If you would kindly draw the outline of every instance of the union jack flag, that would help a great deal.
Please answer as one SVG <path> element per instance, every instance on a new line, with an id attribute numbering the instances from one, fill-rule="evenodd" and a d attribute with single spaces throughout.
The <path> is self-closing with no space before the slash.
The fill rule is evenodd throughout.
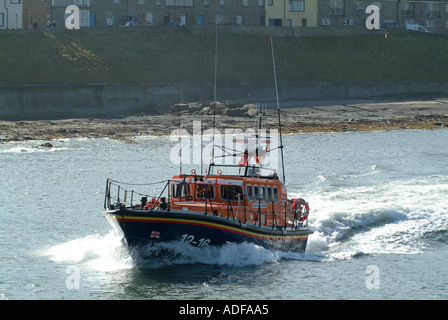
<path id="1" fill-rule="evenodd" d="M 160 238 L 160 232 L 152 231 L 151 234 L 151 238 Z"/>

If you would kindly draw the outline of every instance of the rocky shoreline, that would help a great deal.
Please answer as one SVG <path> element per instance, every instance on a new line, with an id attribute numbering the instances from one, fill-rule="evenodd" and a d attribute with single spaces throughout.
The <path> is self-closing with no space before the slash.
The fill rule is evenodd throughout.
<path id="1" fill-rule="evenodd" d="M 330 101 L 301 101 L 281 103 L 282 133 L 366 131 L 416 129 L 422 130 L 443 128 L 448 127 L 448 98 L 432 98 L 428 99 L 397 100 L 393 99 Z M 54 139 L 75 138 L 79 137 L 129 139 L 135 136 L 148 135 L 170 135 L 172 131 L 179 128 L 179 119 L 182 123 L 182 128 L 192 132 L 193 121 L 201 121 L 202 130 L 213 128 L 213 106 L 198 104 L 186 104 L 164 105 L 157 109 L 138 110 L 132 114 L 122 115 L 117 115 L 107 118 L 95 118 L 20 120 L 0 120 L 0 142 L 5 143 L 13 141 L 37 140 L 50 141 Z M 241 129 L 254 128 L 256 111 L 256 105 L 227 102 L 215 106 L 215 115 L 216 128 L 222 132 L 226 129 Z M 267 103 L 267 128 L 278 128 L 276 102 Z"/>

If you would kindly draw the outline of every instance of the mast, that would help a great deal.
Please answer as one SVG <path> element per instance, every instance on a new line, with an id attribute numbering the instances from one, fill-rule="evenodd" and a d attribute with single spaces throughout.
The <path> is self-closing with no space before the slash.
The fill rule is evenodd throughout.
<path id="1" fill-rule="evenodd" d="M 281 149 L 282 168 L 283 174 L 283 183 L 285 183 L 285 178 L 284 159 L 283 151 L 282 136 L 281 125 L 280 112 L 277 83 L 276 72 L 274 54 L 272 36 L 270 38 L 271 43 L 271 47 L 273 64 L 274 76 L 276 93 L 277 107 L 278 112 L 279 128 L 280 140 L 280 144 L 279 148 Z"/>
<path id="2" fill-rule="evenodd" d="M 216 94 L 217 74 L 217 59 L 218 39 L 218 32 L 217 34 L 218 26 L 218 22 L 216 19 L 216 23 L 215 40 L 216 38 L 215 45 L 215 70 L 214 89 L 214 94 L 213 113 L 213 134 L 212 153 L 212 160 L 214 156 L 214 151 L 215 143 L 214 145 L 215 137 L 215 116 L 216 98 Z"/>

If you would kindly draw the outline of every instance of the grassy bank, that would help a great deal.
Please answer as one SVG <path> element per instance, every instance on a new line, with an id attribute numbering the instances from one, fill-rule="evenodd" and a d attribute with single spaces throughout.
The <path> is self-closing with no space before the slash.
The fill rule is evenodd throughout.
<path id="1" fill-rule="evenodd" d="M 118 83 L 141 82 L 147 83 L 168 82 L 191 82 L 214 81 L 215 35 L 194 34 L 186 30 L 168 30 L 164 28 L 157 31 L 142 29 L 120 29 L 110 30 L 59 30 L 55 32 L 44 31 L 0 32 L 0 84 L 94 83 Z M 278 81 L 395 81 L 448 82 L 448 39 L 442 36 L 404 32 L 391 34 L 387 38 L 379 34 L 350 36 L 337 38 L 327 37 L 294 38 L 286 37 L 274 37 Z M 270 41 L 268 37 L 251 35 L 220 34 L 218 46 L 218 81 L 273 81 Z"/>

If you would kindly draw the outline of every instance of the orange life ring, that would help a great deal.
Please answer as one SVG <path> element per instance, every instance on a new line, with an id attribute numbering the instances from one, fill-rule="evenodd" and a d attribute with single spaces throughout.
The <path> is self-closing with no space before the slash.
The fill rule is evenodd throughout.
<path id="1" fill-rule="evenodd" d="M 292 207 L 294 211 L 295 217 L 297 220 L 297 208 L 300 206 L 304 206 L 305 208 L 305 212 L 303 216 L 301 216 L 300 221 L 304 221 L 308 218 L 310 209 L 308 204 L 304 199 L 300 198 L 299 199 L 293 198 L 292 201 Z"/>

